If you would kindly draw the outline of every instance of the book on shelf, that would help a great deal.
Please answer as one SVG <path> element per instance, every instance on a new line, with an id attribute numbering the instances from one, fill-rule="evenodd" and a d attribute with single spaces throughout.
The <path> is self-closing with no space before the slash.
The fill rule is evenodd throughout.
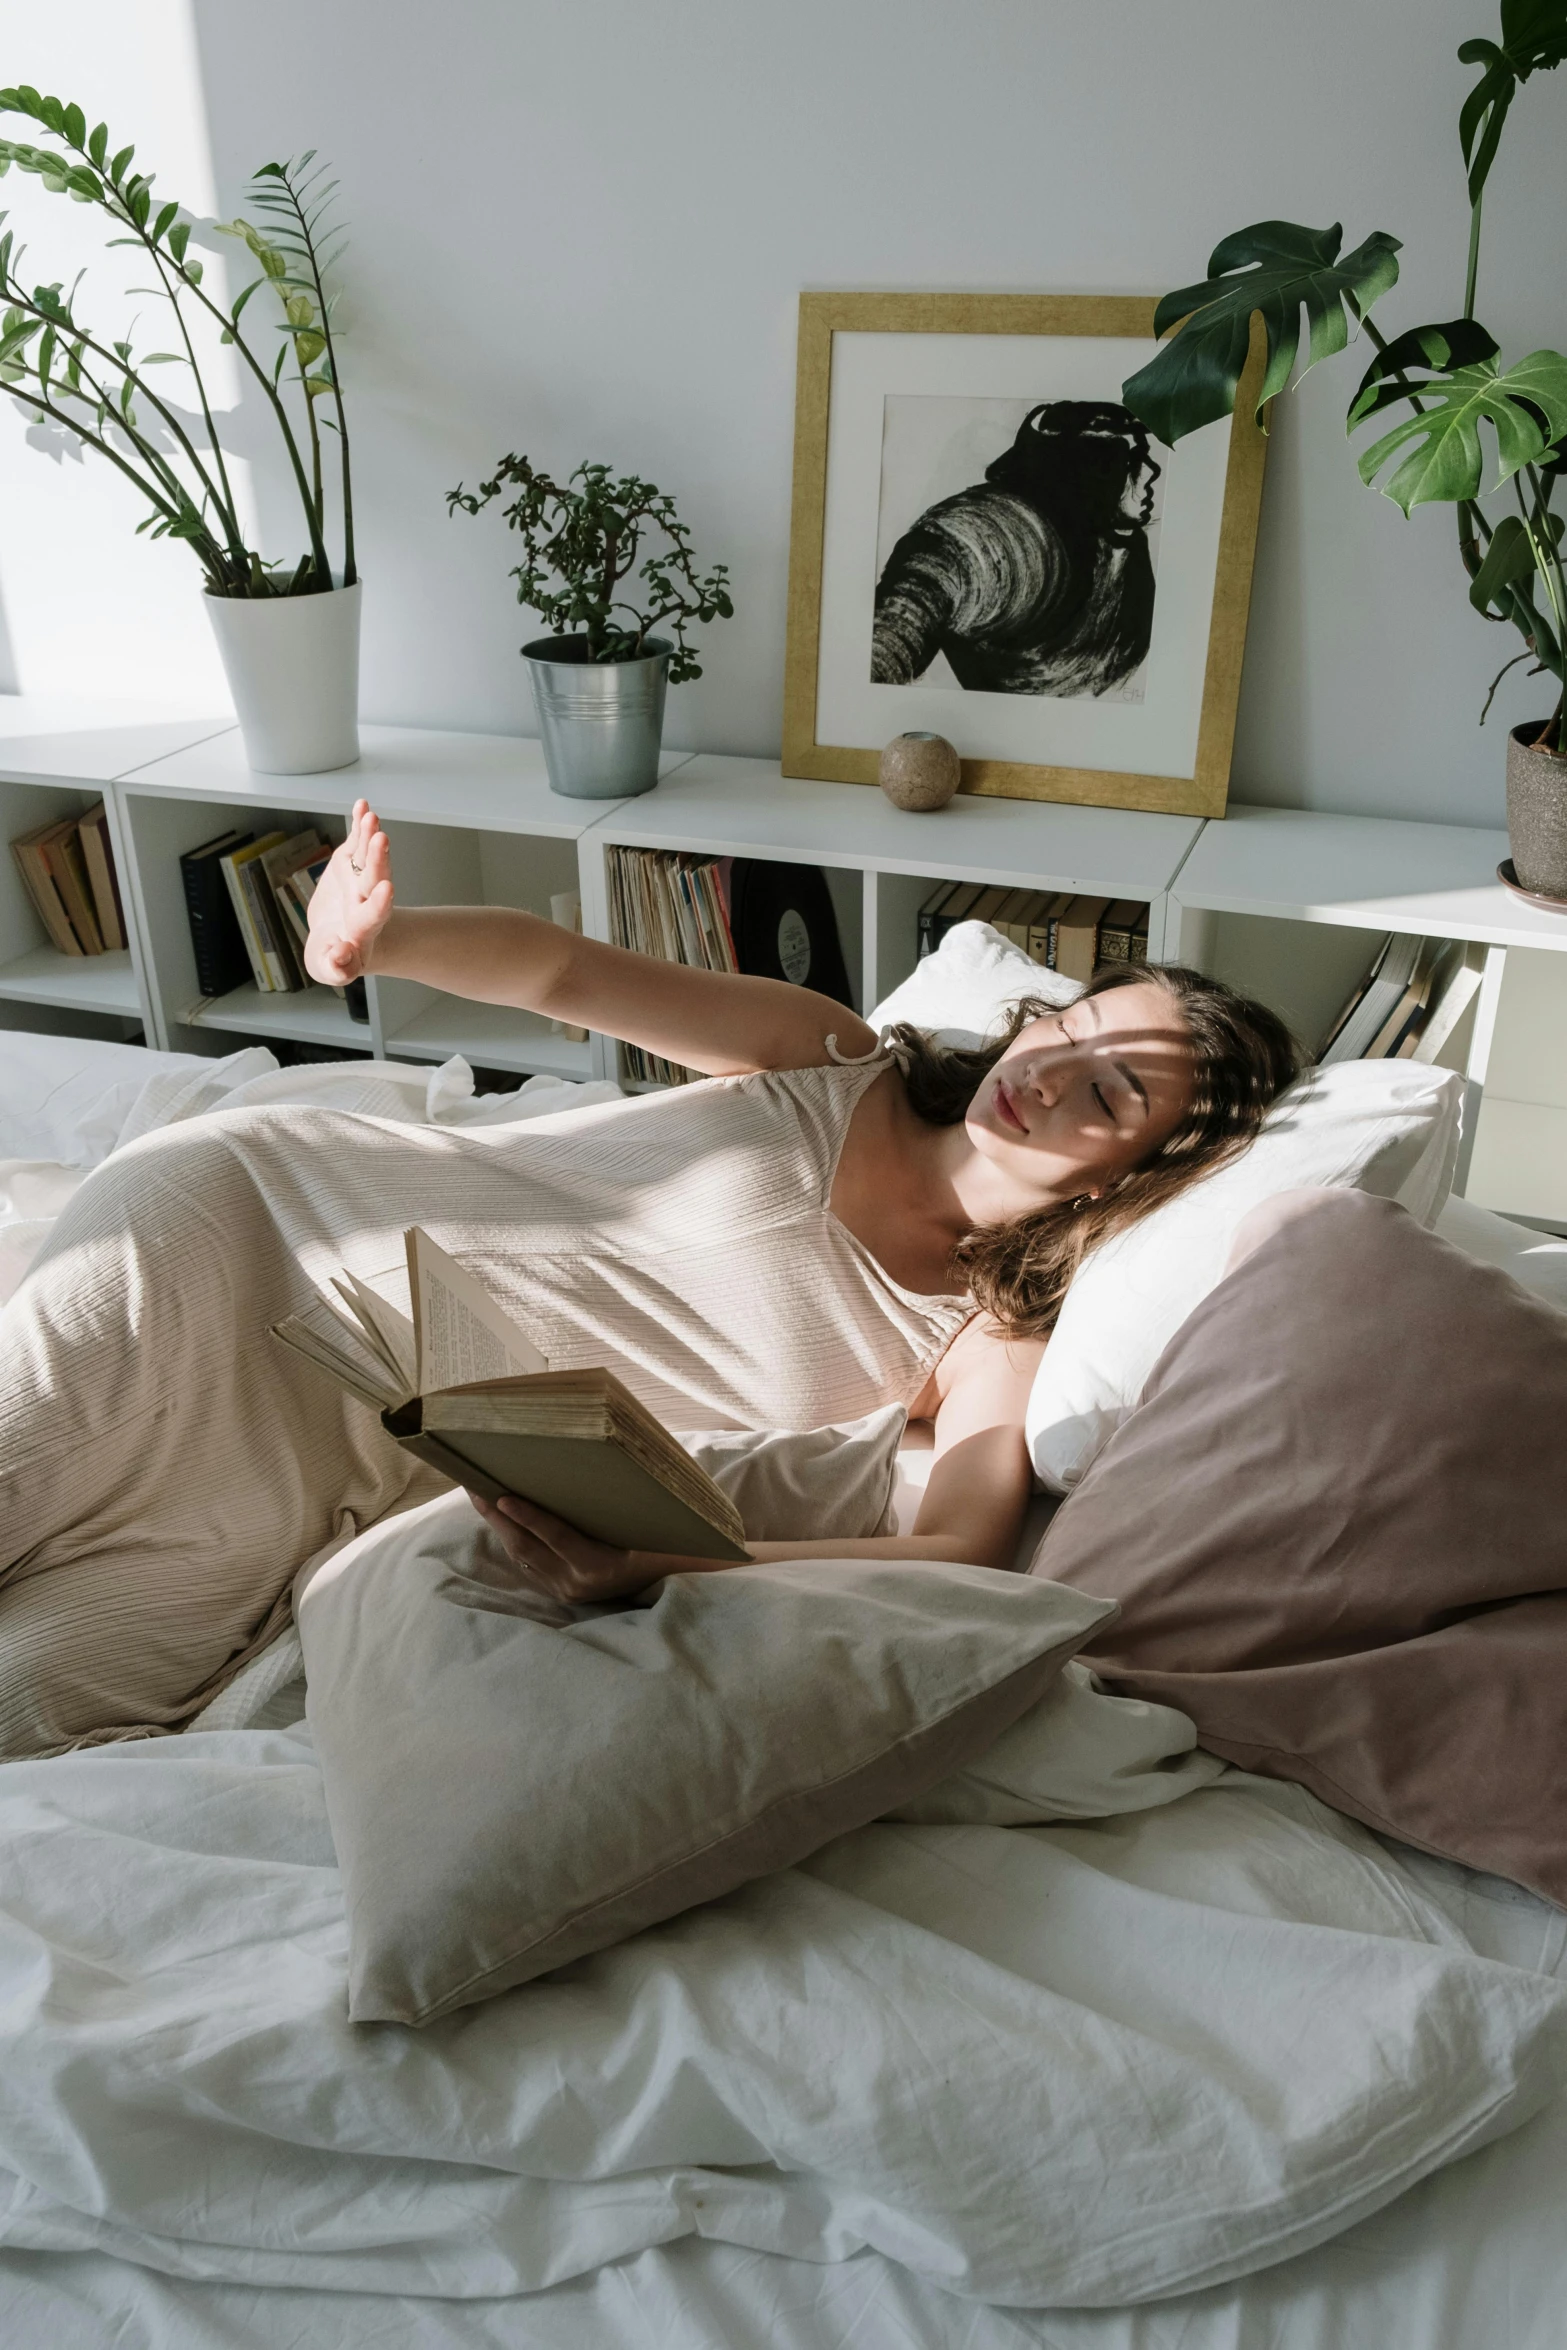
<path id="1" fill-rule="evenodd" d="M 552 1373 L 543 1355 L 473 1276 L 415 1225 L 404 1234 L 413 1317 L 406 1316 L 349 1272 L 333 1281 L 336 1304 L 324 1297 L 273 1327 L 273 1334 L 379 1413 L 384 1426 L 403 1448 L 492 1502 L 511 1494 L 532 1501 L 593 1539 L 623 1547 L 744 1562 L 748 1557 L 740 1516 L 726 1494 L 611 1371 L 597 1367 Z"/>
<path id="2" fill-rule="evenodd" d="M 691 968 L 774 977 L 811 987 L 848 1005 L 851 1000 L 830 892 L 820 869 L 761 859 L 719 858 L 690 853 L 611 846 L 606 853 L 611 935 L 616 944 Z M 625 1045 L 627 1074 L 636 1082 L 682 1083 L 695 1074 L 640 1048 Z"/>
<path id="3" fill-rule="evenodd" d="M 1479 990 L 1483 970 L 1473 951 L 1456 942 L 1394 933 L 1383 942 L 1363 979 L 1357 984 L 1318 1051 L 1321 1065 L 1357 1058 L 1410 1058 L 1434 1063 L 1446 1047 Z"/>
<path id="4" fill-rule="evenodd" d="M 44 837 L 59 826 L 53 822 L 14 838 L 10 845 L 15 864 L 52 945 L 63 954 L 77 958 L 88 952 L 74 930 L 44 851 Z"/>
<path id="5" fill-rule="evenodd" d="M 197 984 L 203 998 L 219 997 L 241 986 L 251 975 L 251 963 L 222 860 L 227 854 L 248 844 L 254 836 L 239 828 L 231 828 L 181 855 L 179 863 Z"/>
<path id="6" fill-rule="evenodd" d="M 122 951 L 127 944 L 122 907 L 105 803 L 101 799 L 78 820 L 78 834 L 99 930 L 106 951 Z"/>
<path id="7" fill-rule="evenodd" d="M 12 856 L 52 946 L 70 956 L 95 956 L 125 948 L 126 940 L 105 805 L 100 801 L 78 818 L 56 818 L 13 839 Z"/>
<path id="8" fill-rule="evenodd" d="M 1086 981 L 1101 961 L 1147 962 L 1149 905 L 1144 901 L 1114 901 L 1075 894 L 996 885 L 941 883 L 925 899 L 917 913 L 917 959 L 935 951 L 956 922 L 984 921 L 1042 965 Z"/>
<path id="9" fill-rule="evenodd" d="M 298 902 L 284 892 L 294 872 L 330 857 L 330 849 L 313 825 L 262 852 L 257 857 L 258 887 L 263 883 L 269 929 L 292 992 L 313 984 L 304 968 L 303 953 L 308 921 L 293 919 Z"/>
<path id="10" fill-rule="evenodd" d="M 263 902 L 249 869 L 264 850 L 281 845 L 287 836 L 278 830 L 257 837 L 253 835 L 219 855 L 219 863 L 251 968 L 253 982 L 260 993 L 282 992 L 282 969 L 265 919 Z"/>
<path id="11" fill-rule="evenodd" d="M 1462 1020 L 1478 996 L 1483 977 L 1484 947 L 1461 947 L 1434 991 L 1427 1015 L 1407 1055 L 1425 1064 L 1437 1064 L 1452 1042 Z"/>
<path id="12" fill-rule="evenodd" d="M 1111 903 L 1107 897 L 1079 895 L 1073 897 L 1058 918 L 1054 967 L 1065 976 L 1086 983 L 1092 976 L 1099 958 L 1099 927 Z"/>

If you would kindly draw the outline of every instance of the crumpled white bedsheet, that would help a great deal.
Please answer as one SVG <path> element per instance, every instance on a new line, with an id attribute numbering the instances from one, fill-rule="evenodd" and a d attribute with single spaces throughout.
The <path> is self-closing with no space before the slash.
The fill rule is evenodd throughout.
<path id="1" fill-rule="evenodd" d="M 871 1826 L 794 1869 L 426 2031 L 348 2025 L 341 1894 L 309 1735 L 302 1729 L 191 1734 L 0 1769 L 0 2248 L 109 2255 L 175 2278 L 348 2293 L 473 2299 L 534 2292 L 689 2236 L 820 2264 L 871 2251 L 930 2287 L 1011 2307 L 1108 2307 L 1213 2285 L 1318 2243 L 1545 2105 L 1567 2075 L 1567 1987 L 1482 1957 L 1372 1838 L 1296 1789 L 1231 1773 L 1162 1809 L 1052 1828 Z"/>
<path id="2" fill-rule="evenodd" d="M 620 1097 L 613 1083 L 576 1084 L 544 1075 L 524 1081 L 513 1092 L 479 1096 L 469 1064 L 457 1055 L 438 1066 L 347 1060 L 282 1068 L 269 1048 L 257 1046 L 212 1059 L 97 1041 L 0 1030 L 0 1304 L 18 1287 L 58 1216 L 89 1171 L 120 1146 L 148 1132 L 213 1111 L 272 1104 L 324 1106 L 404 1122 L 469 1128 L 511 1123 L 559 1109 L 565 1085 L 574 1106 Z"/>

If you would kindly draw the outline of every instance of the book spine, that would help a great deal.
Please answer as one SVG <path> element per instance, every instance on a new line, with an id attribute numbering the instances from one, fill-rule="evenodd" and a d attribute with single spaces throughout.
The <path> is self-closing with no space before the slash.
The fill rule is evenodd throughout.
<path id="1" fill-rule="evenodd" d="M 59 829 L 38 845 L 85 956 L 97 956 L 106 951 L 90 901 L 87 875 L 75 824 Z"/>
<path id="2" fill-rule="evenodd" d="M 122 908 L 104 804 L 100 802 L 81 819 L 78 830 L 82 853 L 98 923 L 107 951 L 121 951 L 126 945 Z"/>
<path id="3" fill-rule="evenodd" d="M 272 992 L 272 985 L 262 953 L 260 942 L 254 933 L 251 911 L 242 883 L 243 867 L 235 867 L 234 856 L 230 853 L 219 860 L 234 912 L 238 928 L 250 964 L 254 984 L 259 992 Z"/>
<path id="4" fill-rule="evenodd" d="M 24 839 L 11 842 L 13 856 L 25 886 L 52 944 L 57 951 L 76 957 L 83 953 L 46 865 L 35 844 Z"/>
<path id="5" fill-rule="evenodd" d="M 295 984 L 283 944 L 274 927 L 272 887 L 258 857 L 246 860 L 237 869 L 241 888 L 249 906 L 271 992 L 295 992 Z"/>
<path id="6" fill-rule="evenodd" d="M 220 997 L 243 985 L 250 975 L 249 957 L 217 856 L 181 858 L 181 872 L 198 984 L 204 997 Z"/>

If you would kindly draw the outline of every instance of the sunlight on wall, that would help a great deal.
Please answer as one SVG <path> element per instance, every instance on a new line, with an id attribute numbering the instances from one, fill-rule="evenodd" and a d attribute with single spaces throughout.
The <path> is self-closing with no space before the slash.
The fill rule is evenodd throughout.
<path id="1" fill-rule="evenodd" d="M 200 570 L 188 548 L 134 536 L 146 505 L 102 459 L 60 443 L 46 451 L 29 444 L 29 418 L 15 401 L 0 398 L 0 691 L 61 692 L 203 712 L 229 710 L 216 649 L 200 598 Z M 77 0 L 69 10 L 48 11 L 0 0 L 0 83 L 24 83 L 81 103 L 89 123 L 108 121 L 112 147 L 135 141 L 138 167 L 156 173 L 158 191 L 206 218 L 217 209 L 212 164 L 189 0 L 140 0 L 129 10 L 108 0 Z M 141 349 L 164 342 L 153 301 L 120 299 L 119 290 L 144 276 L 132 251 L 103 251 L 105 224 L 95 210 L 46 193 L 37 180 L 14 169 L 0 183 L 0 205 L 29 251 L 21 273 L 28 284 L 70 280 L 86 264 L 79 314 L 118 333 L 139 312 Z M 225 407 L 237 394 L 231 353 L 224 350 L 207 380 Z M 208 283 L 221 292 L 226 264 L 221 255 L 208 258 Z M 27 137 L 26 119 L 10 115 L 2 125 L 11 136 Z M 158 389 L 175 405 L 173 368 Z"/>

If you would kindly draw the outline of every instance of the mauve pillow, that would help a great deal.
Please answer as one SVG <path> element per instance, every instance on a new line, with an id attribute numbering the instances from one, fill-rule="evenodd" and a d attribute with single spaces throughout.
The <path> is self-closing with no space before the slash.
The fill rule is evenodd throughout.
<path id="1" fill-rule="evenodd" d="M 1253 1771 L 1299 1781 L 1333 1806 L 1418 1847 L 1515 1880 L 1567 1906 L 1567 1318 L 1427 1232 L 1394 1202 L 1352 1191 L 1333 1193 L 1265 1242 L 1204 1300 L 1165 1350 L 1137 1407 L 1053 1521 L 1031 1572 L 1122 1602 L 1122 1616 L 1084 1654 L 1108 1687 L 1183 1709 L 1197 1721 L 1201 1745 Z"/>

